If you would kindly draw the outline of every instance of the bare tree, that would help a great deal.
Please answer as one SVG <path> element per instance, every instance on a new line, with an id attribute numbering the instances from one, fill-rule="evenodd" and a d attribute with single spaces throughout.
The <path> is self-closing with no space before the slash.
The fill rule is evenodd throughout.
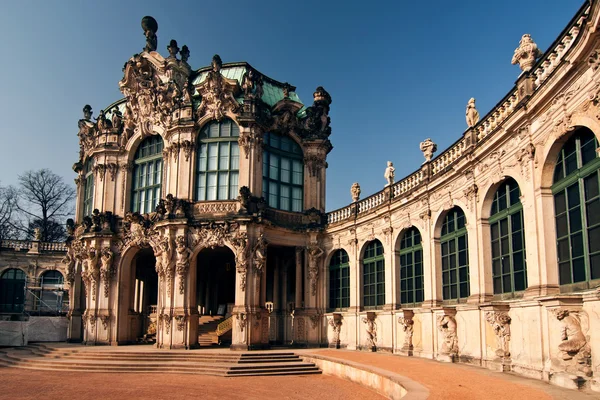
<path id="1" fill-rule="evenodd" d="M 62 178 L 48 169 L 43 169 L 36 171 L 28 171 L 18 177 L 19 185 L 17 192 L 18 200 L 14 206 L 23 219 L 13 225 L 29 239 L 33 238 L 33 228 L 41 228 L 42 236 L 42 241 L 59 241 L 65 239 L 64 220 L 74 212 L 73 203 L 76 192 L 72 186 L 66 184 Z"/>
<path id="2" fill-rule="evenodd" d="M 16 191 L 11 187 L 4 187 L 0 186 L 0 240 L 13 238 L 17 235 L 13 226 L 13 222 L 16 200 Z"/>

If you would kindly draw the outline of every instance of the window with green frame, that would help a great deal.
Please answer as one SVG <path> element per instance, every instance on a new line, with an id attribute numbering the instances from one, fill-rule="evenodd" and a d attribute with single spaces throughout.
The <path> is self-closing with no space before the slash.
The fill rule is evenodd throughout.
<path id="1" fill-rule="evenodd" d="M 279 135 L 275 133 L 265 133 L 264 138 L 263 167 L 263 195 L 270 207 L 288 211 L 299 212 L 303 212 L 303 185 L 304 181 L 303 172 L 303 154 L 299 145 L 288 137 Z"/>
<path id="2" fill-rule="evenodd" d="M 470 293 L 469 282 L 468 247 L 468 239 L 466 225 L 466 219 L 463 211 L 458 207 L 454 207 L 445 215 L 440 238 L 442 262 L 442 286 L 443 300 L 457 300 L 468 297 Z"/>
<path id="3" fill-rule="evenodd" d="M 523 209 L 520 199 L 521 192 L 517 183 L 514 179 L 510 178 L 504 181 L 496 192 L 493 199 L 489 221 L 491 232 L 492 260 L 492 270 L 494 294 L 512 293 L 525 290 L 527 286 L 527 280 L 525 250 L 525 242 L 523 224 Z"/>
<path id="4" fill-rule="evenodd" d="M 383 306 L 385 303 L 385 265 L 383 249 L 381 241 L 375 240 L 368 243 L 365 250 L 363 260 L 363 305 L 365 309 L 371 309 Z"/>
<path id="5" fill-rule="evenodd" d="M 338 249 L 333 255 L 330 262 L 329 269 L 330 296 L 329 303 L 329 308 L 333 310 L 338 309 L 344 309 L 350 307 L 350 276 L 349 257 L 346 251 L 342 249 Z"/>
<path id="6" fill-rule="evenodd" d="M 0 312 L 13 313 L 20 313 L 23 311 L 25 296 L 25 290 L 26 274 L 20 269 L 16 269 L 12 268 L 4 271 L 0 277 Z"/>
<path id="7" fill-rule="evenodd" d="M 85 164 L 84 169 L 84 175 L 85 181 L 84 185 L 83 208 L 83 216 L 91 216 L 93 209 L 94 183 L 93 164 L 93 158 L 89 157 Z"/>
<path id="8" fill-rule="evenodd" d="M 413 226 L 404 233 L 400 242 L 400 300 L 402 305 L 422 303 L 424 299 L 423 259 L 422 261 L 423 254 L 420 231 Z"/>
<path id="9" fill-rule="evenodd" d="M 163 141 L 160 135 L 153 135 L 141 142 L 135 154 L 134 159 L 131 208 L 133 212 L 148 213 L 153 211 L 161 196 L 162 170 L 162 159 Z"/>
<path id="10" fill-rule="evenodd" d="M 238 195 L 239 161 L 239 148 L 238 144 L 239 132 L 239 126 L 228 118 L 220 122 L 214 121 L 204 126 L 200 133 L 197 148 L 196 184 L 195 199 L 197 201 L 231 200 L 236 199 Z"/>
<path id="11" fill-rule="evenodd" d="M 598 141 L 592 131 L 586 128 L 579 128 L 561 148 L 555 167 L 552 191 L 554 197 L 559 277 L 559 281 L 563 291 L 576 290 L 596 286 L 600 277 L 600 158 L 597 151 L 598 147 Z"/>

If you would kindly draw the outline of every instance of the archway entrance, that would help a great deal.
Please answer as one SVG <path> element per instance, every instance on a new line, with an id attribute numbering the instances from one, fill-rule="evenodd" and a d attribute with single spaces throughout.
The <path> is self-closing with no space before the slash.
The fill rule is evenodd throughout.
<path id="1" fill-rule="evenodd" d="M 196 297 L 199 315 L 198 342 L 201 346 L 231 342 L 231 331 L 219 332 L 219 337 L 216 332 L 219 324 L 231 316 L 232 310 L 235 303 L 235 282 L 236 278 L 235 257 L 232 251 L 224 246 L 214 249 L 204 249 L 197 256 Z"/>
<path id="2" fill-rule="evenodd" d="M 143 249 L 138 252 L 134 258 L 132 264 L 132 274 L 129 287 L 130 309 L 131 310 L 130 321 L 130 341 L 141 343 L 152 343 L 156 341 L 156 326 L 157 310 L 158 288 L 158 276 L 155 268 L 156 260 L 152 249 Z"/>

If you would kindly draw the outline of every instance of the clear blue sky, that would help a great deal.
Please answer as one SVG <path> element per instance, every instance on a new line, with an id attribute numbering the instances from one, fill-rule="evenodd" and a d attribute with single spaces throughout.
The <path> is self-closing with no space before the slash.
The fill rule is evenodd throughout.
<path id="1" fill-rule="evenodd" d="M 70 167 L 78 158 L 77 122 L 84 104 L 91 103 L 96 117 L 99 110 L 122 97 L 118 87 L 123 64 L 146 44 L 139 22 L 144 15 L 152 15 L 158 20 L 158 50 L 166 56 L 169 39 L 176 39 L 180 47 L 187 43 L 191 52 L 190 63 L 194 69 L 208 65 L 214 53 L 219 53 L 224 62 L 247 61 L 267 76 L 296 85 L 299 97 L 309 106 L 316 86 L 324 86 L 333 98 L 331 112 L 333 149 L 328 158 L 327 211 L 349 204 L 351 183 L 359 181 L 363 198 L 381 189 L 385 183 L 383 176 L 387 159 L 395 163 L 397 180 L 417 169 L 424 160 L 418 144 L 429 136 L 441 151 L 460 137 L 466 127 L 464 115 L 468 98 L 475 97 L 482 117 L 511 89 L 521 70 L 509 63 L 523 33 L 529 33 L 544 52 L 582 5 L 584 0 L 420 1 L 201 1 L 62 1 L 3 1 L 0 16 L 0 43 L 4 55 L 0 64 L 0 118 L 2 122 L 0 154 L 0 184 L 16 184 L 17 175 L 28 169 L 50 168 L 71 183 L 75 176 Z"/>

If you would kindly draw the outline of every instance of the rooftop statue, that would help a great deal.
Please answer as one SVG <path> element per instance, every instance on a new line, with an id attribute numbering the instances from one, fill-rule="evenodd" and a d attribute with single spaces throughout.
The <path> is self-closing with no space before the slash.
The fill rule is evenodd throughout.
<path id="1" fill-rule="evenodd" d="M 521 39 L 519 43 L 519 47 L 516 48 L 511 62 L 513 65 L 518 63 L 522 71 L 527 72 L 531 70 L 536 61 L 543 53 L 538 49 L 537 45 L 531 38 L 530 34 L 524 34 Z"/>
<path id="2" fill-rule="evenodd" d="M 480 117 L 479 113 L 476 108 L 475 103 L 475 98 L 471 98 L 468 103 L 466 109 L 466 121 L 469 128 L 471 128 L 476 125 L 479 121 Z"/>
<path id="3" fill-rule="evenodd" d="M 361 190 L 360 186 L 358 182 L 356 182 L 352 184 L 351 189 L 351 195 L 354 202 L 358 201 L 360 198 Z"/>
<path id="4" fill-rule="evenodd" d="M 144 34 L 146 38 L 146 45 L 143 51 L 149 52 L 156 51 L 157 47 L 157 38 L 156 33 L 158 29 L 158 25 L 156 20 L 150 16 L 144 16 L 141 22 L 141 25 L 144 31 Z"/>
<path id="5" fill-rule="evenodd" d="M 92 113 L 92 108 L 90 105 L 86 104 L 83 109 L 83 113 L 85 121 L 86 120 L 91 120 L 93 112 Z"/>
<path id="6" fill-rule="evenodd" d="M 434 153 L 437 151 L 437 145 L 429 138 L 428 138 L 424 140 L 426 141 L 421 142 L 420 145 L 420 149 L 423 153 L 425 158 L 425 162 L 424 163 L 430 162 Z"/>
<path id="7" fill-rule="evenodd" d="M 384 176 L 385 177 L 387 181 L 387 185 L 385 186 L 389 186 L 394 183 L 395 175 L 395 168 L 393 167 L 393 163 L 390 161 L 387 162 L 387 167 L 385 171 Z"/>
<path id="8" fill-rule="evenodd" d="M 179 48 L 176 40 L 172 39 L 167 47 L 167 49 L 169 53 L 170 54 L 168 58 L 175 59 L 176 59 L 180 49 Z"/>

